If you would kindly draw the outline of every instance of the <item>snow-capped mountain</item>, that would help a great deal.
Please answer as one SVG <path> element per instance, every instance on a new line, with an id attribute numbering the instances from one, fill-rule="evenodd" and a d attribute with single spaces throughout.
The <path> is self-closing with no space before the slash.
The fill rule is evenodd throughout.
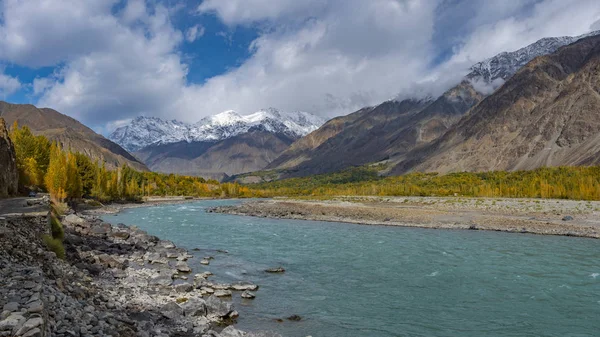
<path id="1" fill-rule="evenodd" d="M 326 121 L 322 118 L 306 112 L 283 112 L 271 108 L 248 115 L 241 115 L 231 110 L 207 117 L 194 124 L 189 124 L 173 120 L 167 121 L 154 117 L 138 117 L 134 119 L 127 125 L 116 129 L 108 138 L 130 151 L 137 151 L 150 145 L 158 145 L 175 143 L 183 141 L 190 142 L 199 142 L 203 141 L 214 142 L 230 138 L 254 130 L 262 130 L 277 134 L 283 134 L 292 138 L 299 138 L 317 129 Z"/>
<path id="2" fill-rule="evenodd" d="M 530 61 L 539 56 L 547 55 L 555 52 L 561 47 L 575 42 L 583 38 L 600 34 L 600 31 L 595 31 L 590 33 L 578 36 L 550 37 L 541 39 L 532 44 L 512 52 L 503 52 L 495 56 L 475 64 L 470 68 L 471 72 L 467 76 L 468 80 L 479 82 L 492 83 L 496 81 L 502 82 L 512 76 L 521 68 Z"/>

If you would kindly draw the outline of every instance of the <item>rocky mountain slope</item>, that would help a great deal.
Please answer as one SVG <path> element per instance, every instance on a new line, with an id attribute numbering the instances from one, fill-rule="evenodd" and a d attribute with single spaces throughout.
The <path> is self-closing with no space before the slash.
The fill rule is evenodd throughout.
<path id="1" fill-rule="evenodd" d="M 377 162 L 395 162 L 414 149 L 425 145 L 441 136 L 470 109 L 477 104 L 496 87 L 512 76 L 520 67 L 539 55 L 543 55 L 554 51 L 560 47 L 577 40 L 582 37 L 561 37 L 543 39 L 531 45 L 511 53 L 503 53 L 475 65 L 461 83 L 449 90 L 437 99 L 419 100 L 410 99 L 400 102 L 387 101 L 376 107 L 365 108 L 347 116 L 336 118 L 326 123 L 322 127 L 296 142 L 278 158 L 266 168 L 284 172 L 280 177 L 289 177 L 330 172 L 353 166 Z"/>
<path id="2" fill-rule="evenodd" d="M 121 147 L 113 142 L 96 133 L 92 130 L 74 119 L 51 109 L 45 108 L 38 108 L 32 105 L 26 104 L 12 104 L 4 102 L 0 102 L 0 116 L 4 118 L 8 125 L 12 125 L 13 121 L 17 121 L 20 126 L 27 126 L 36 134 L 40 134 L 47 137 L 52 141 L 58 141 L 62 146 L 85 154 L 94 159 L 105 161 L 108 168 L 113 168 L 121 165 L 126 164 L 138 170 L 148 170 L 146 166 Z"/>
<path id="3" fill-rule="evenodd" d="M 296 140 L 315 130 L 325 122 L 322 118 L 303 112 L 286 113 L 273 109 L 268 109 L 244 116 L 240 115 L 233 111 L 228 111 L 205 118 L 195 124 L 188 124 L 176 121 L 164 121 L 158 118 L 138 117 L 129 124 L 114 131 L 109 137 L 134 152 L 136 156 L 150 167 L 153 171 L 201 176 L 208 178 L 222 179 L 229 175 L 259 170 L 265 167 L 276 158 Z"/>
<path id="4" fill-rule="evenodd" d="M 183 142 L 217 142 L 246 133 L 251 130 L 262 129 L 271 133 L 285 135 L 291 138 L 299 138 L 315 130 L 325 122 L 322 118 L 305 112 L 296 112 L 288 113 L 271 108 L 256 112 L 252 114 L 243 116 L 233 111 L 227 111 L 205 118 L 194 124 L 188 124 L 174 120 L 166 121 L 153 117 L 138 117 L 125 126 L 116 129 L 108 138 L 130 151 L 138 151 L 151 145 L 162 145 Z"/>
<path id="5" fill-rule="evenodd" d="M 18 175 L 14 147 L 9 137 L 6 124 L 3 118 L 0 118 L 0 198 L 16 194 L 18 187 Z"/>
<path id="6" fill-rule="evenodd" d="M 572 165 L 600 165 L 600 36 L 593 36 L 578 41 L 562 48 L 553 54 L 536 58 L 519 71 L 492 95 L 485 99 L 441 137 L 423 148 L 412 152 L 394 169 L 393 173 L 402 173 L 413 170 L 446 172 L 459 171 L 518 170 L 549 166 Z"/>

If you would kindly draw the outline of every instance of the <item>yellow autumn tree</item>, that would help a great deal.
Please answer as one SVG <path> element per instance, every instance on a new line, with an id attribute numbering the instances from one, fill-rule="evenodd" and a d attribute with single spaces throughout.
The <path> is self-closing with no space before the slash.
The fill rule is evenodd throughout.
<path id="1" fill-rule="evenodd" d="M 53 143 L 50 148 L 50 159 L 48 169 L 44 181 L 47 189 L 50 194 L 52 199 L 59 202 L 64 202 L 67 196 L 66 192 L 67 190 L 67 163 L 66 156 L 57 143 Z"/>

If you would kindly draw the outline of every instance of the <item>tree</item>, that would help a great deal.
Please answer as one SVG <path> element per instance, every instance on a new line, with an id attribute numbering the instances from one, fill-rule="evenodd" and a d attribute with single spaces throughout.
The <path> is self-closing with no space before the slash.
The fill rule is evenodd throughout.
<path id="1" fill-rule="evenodd" d="M 49 166 L 44 181 L 47 189 L 53 199 L 59 202 L 63 202 L 67 196 L 66 192 L 67 188 L 67 161 L 65 155 L 57 143 L 53 143 L 50 149 Z"/>

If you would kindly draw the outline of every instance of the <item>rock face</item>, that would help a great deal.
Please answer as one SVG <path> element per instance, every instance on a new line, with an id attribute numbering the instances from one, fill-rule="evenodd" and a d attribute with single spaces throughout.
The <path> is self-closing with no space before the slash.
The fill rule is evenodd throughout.
<path id="1" fill-rule="evenodd" d="M 3 118 L 0 118 L 0 197 L 4 197 L 16 194 L 18 186 L 18 175 L 14 147 L 8 135 L 6 124 Z"/>
<path id="2" fill-rule="evenodd" d="M 444 135 L 425 147 L 414 151 L 393 170 L 396 174 L 412 171 L 435 171 L 443 173 L 457 171 L 524 170 L 548 166 L 600 165 L 600 46 L 600 36 L 593 36 L 564 47 L 553 54 L 537 58 L 530 62 L 493 94 L 476 106 Z"/>
<path id="3" fill-rule="evenodd" d="M 70 148 L 74 151 L 81 152 L 94 159 L 105 161 L 108 168 L 114 168 L 126 164 L 133 168 L 138 170 L 147 171 L 147 167 L 120 146 L 100 135 L 76 120 L 51 109 L 45 108 L 38 108 L 32 105 L 26 104 L 12 104 L 0 101 L 0 117 L 4 118 L 9 126 L 16 120 L 20 126 L 28 126 L 35 135 L 44 135 L 52 141 L 57 141 L 65 148 Z"/>

